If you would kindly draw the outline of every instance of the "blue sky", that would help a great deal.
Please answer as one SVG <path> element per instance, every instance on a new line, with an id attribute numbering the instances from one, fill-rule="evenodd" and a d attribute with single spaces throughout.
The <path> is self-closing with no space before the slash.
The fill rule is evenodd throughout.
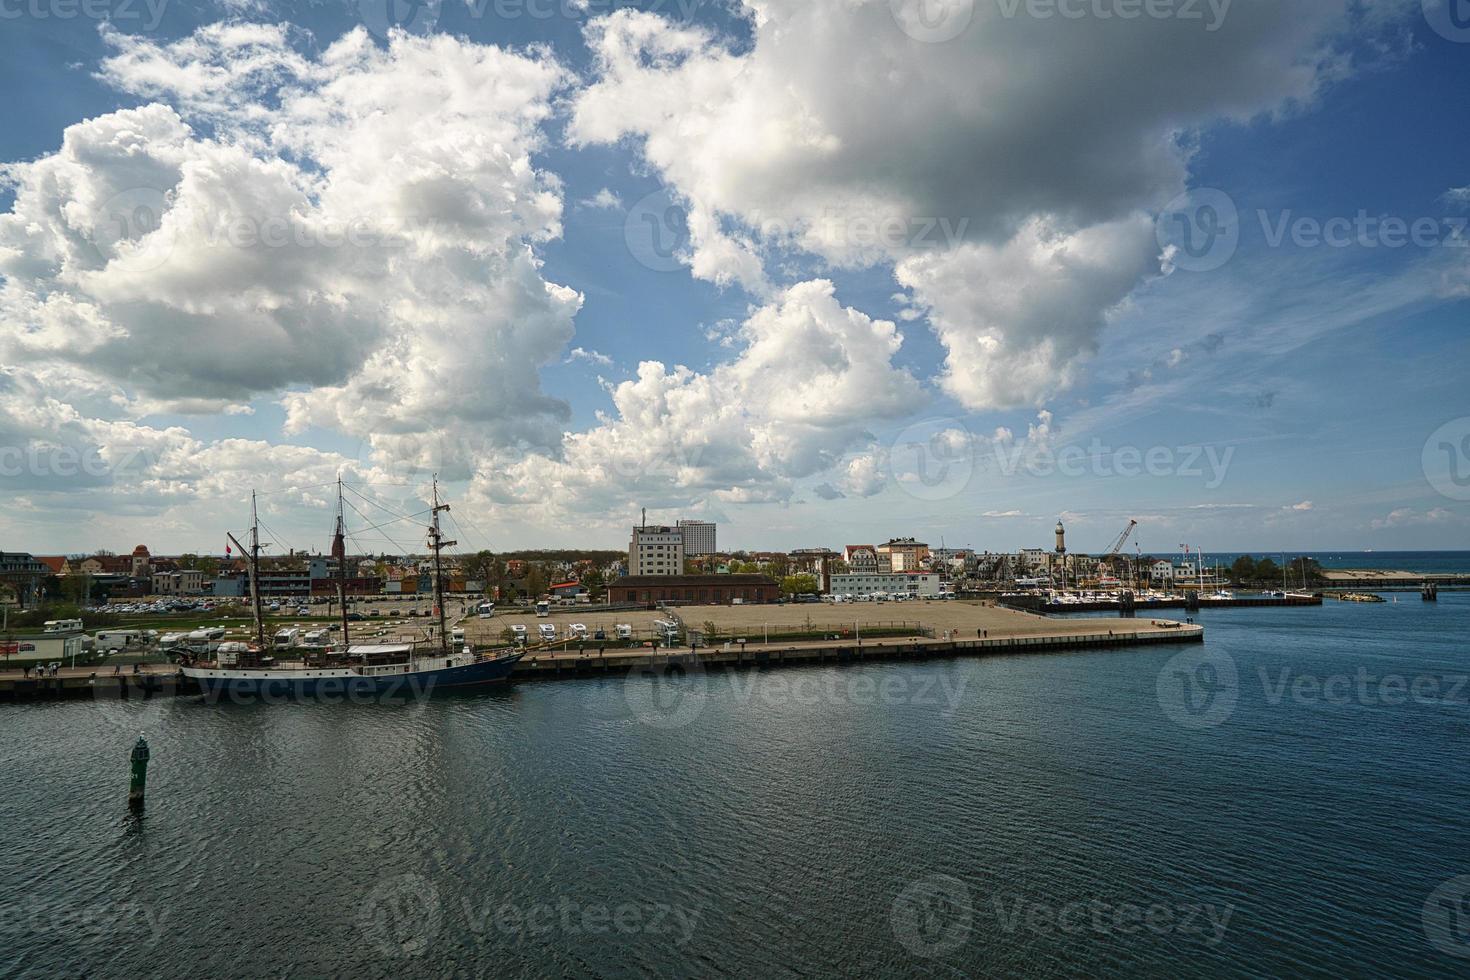
<path id="1" fill-rule="evenodd" d="M 1470 135 L 1461 123 L 1470 40 L 1432 1 L 1228 3 L 1216 29 L 1175 16 L 1121 21 L 1116 0 L 1097 0 L 1073 18 L 993 0 L 920 0 L 611 5 L 488 4 L 398 9 L 410 31 L 387 32 L 383 3 L 95 3 L 112 17 L 66 16 L 62 0 L 7 4 L 0 40 L 0 159 L 10 162 L 0 218 L 0 314 L 5 548 L 53 554 L 147 543 L 156 551 L 216 549 L 258 486 L 283 545 L 323 547 L 337 472 L 399 513 L 416 507 L 430 472 L 442 473 L 472 546 L 622 545 L 635 514 L 717 518 L 724 547 L 837 546 L 906 534 L 994 551 L 1042 544 L 1061 515 L 1077 549 L 1102 549 L 1131 517 L 1145 551 L 1470 548 L 1470 338 Z M 223 228 L 240 221 L 256 232 L 283 215 L 310 239 L 271 249 Z M 314 236 L 339 227 L 408 233 L 389 247 L 325 246 Z M 96 217 L 120 210 L 165 223 L 113 233 Z"/>

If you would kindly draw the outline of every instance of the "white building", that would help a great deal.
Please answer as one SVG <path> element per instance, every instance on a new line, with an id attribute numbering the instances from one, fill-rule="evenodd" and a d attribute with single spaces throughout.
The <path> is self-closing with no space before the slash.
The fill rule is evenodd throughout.
<path id="1" fill-rule="evenodd" d="M 874 545 L 847 545 L 844 549 L 844 559 L 851 573 L 876 573 L 879 569 L 878 556 Z"/>
<path id="2" fill-rule="evenodd" d="M 679 520 L 676 525 L 682 537 L 685 556 L 694 556 L 707 555 L 716 553 L 716 523 L 693 520 Z"/>
<path id="3" fill-rule="evenodd" d="M 941 576 L 937 573 L 894 573 L 877 572 L 873 573 L 852 573 L 831 575 L 830 594 L 858 596 L 879 593 L 937 596 L 940 591 Z"/>
<path id="4" fill-rule="evenodd" d="M 196 569 L 182 569 L 177 571 L 155 573 L 152 578 L 152 592 L 157 595 L 197 595 L 203 593 L 203 571 Z"/>
<path id="5" fill-rule="evenodd" d="M 1173 582 L 1175 569 L 1172 563 L 1166 560 L 1157 560 L 1150 567 L 1150 577 L 1154 582 L 1167 583 Z"/>
<path id="6" fill-rule="evenodd" d="M 629 576 L 668 575 L 683 575 L 685 554 L 684 539 L 680 528 L 663 526 L 642 526 L 633 528 L 629 551 Z"/>

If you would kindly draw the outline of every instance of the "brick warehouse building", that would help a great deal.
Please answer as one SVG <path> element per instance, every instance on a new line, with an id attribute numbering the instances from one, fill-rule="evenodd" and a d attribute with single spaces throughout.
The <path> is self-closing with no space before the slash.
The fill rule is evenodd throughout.
<path id="1" fill-rule="evenodd" d="M 650 604 L 660 602 L 681 602 L 699 604 L 729 604 L 734 598 L 746 603 L 764 603 L 777 601 L 780 594 L 779 584 L 768 576 L 756 574 L 718 574 L 714 575 L 652 576 L 625 576 L 608 585 L 608 602 Z"/>

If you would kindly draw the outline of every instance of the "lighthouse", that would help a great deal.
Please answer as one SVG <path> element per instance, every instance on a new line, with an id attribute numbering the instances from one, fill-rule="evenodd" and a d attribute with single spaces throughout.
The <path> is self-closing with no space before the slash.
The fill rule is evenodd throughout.
<path id="1" fill-rule="evenodd" d="M 1055 529 L 1055 554 L 1062 555 L 1066 554 L 1065 539 L 1065 530 L 1062 522 L 1059 520 Z"/>

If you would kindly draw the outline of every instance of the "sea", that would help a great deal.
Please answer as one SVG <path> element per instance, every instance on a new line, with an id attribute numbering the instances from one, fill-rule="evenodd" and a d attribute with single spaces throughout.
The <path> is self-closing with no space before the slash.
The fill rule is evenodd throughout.
<path id="1" fill-rule="evenodd" d="M 1214 553 L 1205 551 L 1205 561 L 1211 565 L 1218 563 L 1222 568 L 1231 564 L 1243 554 L 1257 559 L 1270 558 L 1278 563 L 1304 557 L 1316 560 L 1323 569 L 1348 569 L 1415 572 L 1426 574 L 1470 574 L 1470 551 L 1364 551 L 1284 552 L 1264 550 L 1256 551 Z"/>
<path id="2" fill-rule="evenodd" d="M 0 876 L 0 975 L 32 977 L 500 977 L 1007 977 L 1453 977 L 1470 971 L 1470 592 L 1446 592 L 1433 604 L 1408 593 L 1379 604 L 1201 610 L 1204 644 L 749 671 L 520 682 L 490 693 L 397 704 L 206 705 L 193 698 L 0 705 L 0 822 L 6 837 Z M 143 814 L 127 810 L 129 751 L 141 732 L 152 749 Z"/>

